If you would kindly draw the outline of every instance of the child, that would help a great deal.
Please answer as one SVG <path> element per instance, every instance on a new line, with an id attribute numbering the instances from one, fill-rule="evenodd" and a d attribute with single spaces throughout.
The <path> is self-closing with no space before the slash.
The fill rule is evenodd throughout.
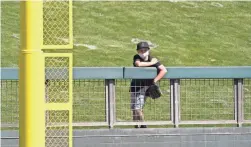
<path id="1" fill-rule="evenodd" d="M 141 42 L 137 44 L 137 53 L 139 54 L 134 55 L 133 62 L 134 67 L 156 67 L 157 69 L 157 76 L 153 79 L 132 79 L 130 90 L 131 94 L 131 107 L 133 114 L 133 120 L 136 121 L 144 121 L 143 107 L 146 100 L 147 95 L 148 96 L 146 92 L 150 85 L 154 84 L 160 80 L 162 78 L 163 78 L 167 71 L 165 67 L 155 58 L 153 58 L 150 54 L 150 48 L 147 42 Z M 135 128 L 147 128 L 147 126 L 146 125 L 143 125 L 139 126 L 135 126 Z"/>

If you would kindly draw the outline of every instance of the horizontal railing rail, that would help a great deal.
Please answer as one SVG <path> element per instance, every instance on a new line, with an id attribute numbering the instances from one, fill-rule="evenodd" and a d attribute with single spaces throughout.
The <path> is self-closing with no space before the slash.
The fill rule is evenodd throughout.
<path id="1" fill-rule="evenodd" d="M 213 66 L 211 67 L 165 67 L 168 71 L 164 78 L 171 79 L 190 79 L 188 78 L 195 79 L 207 79 L 214 78 L 212 79 L 225 78 L 232 78 L 230 79 L 239 78 L 251 78 L 251 66 L 232 66 L 226 67 L 222 66 L 218 67 Z M 156 76 L 156 68 L 150 67 L 73 67 L 73 78 L 76 79 L 124 79 L 122 78 L 129 79 L 142 79 L 140 78 L 146 79 L 150 79 Z M 1 79 L 4 80 L 18 80 L 18 68 L 9 68 L 1 68 Z M 65 70 L 63 69 L 53 69 L 56 70 Z M 52 69 L 46 69 L 49 70 L 54 70 Z"/>

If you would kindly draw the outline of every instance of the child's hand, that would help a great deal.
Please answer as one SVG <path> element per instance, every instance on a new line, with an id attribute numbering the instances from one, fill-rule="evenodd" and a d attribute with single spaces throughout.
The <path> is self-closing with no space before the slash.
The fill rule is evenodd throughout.
<path id="1" fill-rule="evenodd" d="M 154 64 L 155 64 L 159 61 L 155 58 L 152 58 L 151 62 Z"/>

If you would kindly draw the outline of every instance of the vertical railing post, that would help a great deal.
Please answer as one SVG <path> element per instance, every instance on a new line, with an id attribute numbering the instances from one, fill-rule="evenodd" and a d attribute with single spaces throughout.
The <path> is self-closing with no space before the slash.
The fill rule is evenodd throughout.
<path id="1" fill-rule="evenodd" d="M 234 119 L 236 122 L 237 126 L 239 126 L 238 121 L 238 79 L 233 79 L 234 85 Z"/>
<path id="2" fill-rule="evenodd" d="M 115 80 L 111 79 L 109 80 L 108 81 L 108 120 L 109 128 L 113 128 L 114 127 L 115 119 L 116 121 L 115 108 Z"/>
<path id="3" fill-rule="evenodd" d="M 181 119 L 181 105 L 180 96 L 181 92 L 180 87 L 180 79 L 177 79 L 177 98 L 178 104 L 177 102 L 178 112 L 178 126 L 179 124 L 179 123 Z"/>
<path id="4" fill-rule="evenodd" d="M 171 87 L 170 85 L 171 91 L 171 110 L 172 116 L 171 118 L 173 122 L 175 128 L 178 128 L 179 127 L 180 115 L 180 80 L 178 79 L 171 79 Z"/>
<path id="5" fill-rule="evenodd" d="M 244 118 L 243 103 L 243 79 L 234 79 L 235 99 L 235 118 L 237 122 L 237 126 L 240 127 L 242 127 L 242 125 Z"/>
<path id="6" fill-rule="evenodd" d="M 110 112 L 109 105 L 109 80 L 107 79 L 105 79 L 105 108 L 106 122 L 108 125 L 109 126 L 110 126 L 109 115 L 110 117 L 109 112 Z"/>
<path id="7" fill-rule="evenodd" d="M 171 120 L 175 126 L 175 120 L 174 122 L 175 116 L 174 110 L 175 112 L 174 107 L 175 109 L 174 104 L 174 79 L 170 79 L 170 97 L 171 111 L 170 109 L 171 115 Z"/>

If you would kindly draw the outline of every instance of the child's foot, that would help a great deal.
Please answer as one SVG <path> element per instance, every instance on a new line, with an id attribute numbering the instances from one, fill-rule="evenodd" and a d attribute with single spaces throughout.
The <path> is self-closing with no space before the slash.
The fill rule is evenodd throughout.
<path id="1" fill-rule="evenodd" d="M 133 126 L 136 128 L 140 128 L 140 126 L 138 125 Z"/>
<path id="2" fill-rule="evenodd" d="M 147 128 L 147 125 L 141 125 L 140 128 Z"/>

